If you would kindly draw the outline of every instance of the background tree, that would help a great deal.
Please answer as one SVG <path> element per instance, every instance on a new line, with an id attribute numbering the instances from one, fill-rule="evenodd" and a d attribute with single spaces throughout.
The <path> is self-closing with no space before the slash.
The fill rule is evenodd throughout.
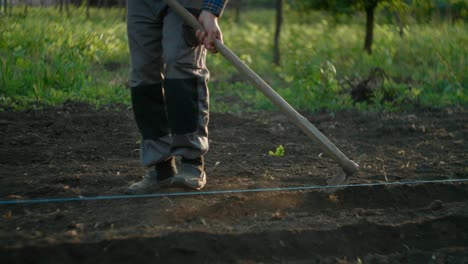
<path id="1" fill-rule="evenodd" d="M 9 4 L 7 0 L 4 0 L 3 3 L 4 14 L 7 15 L 8 13 L 8 5 L 9 7 L 9 15 L 12 15 L 12 0 L 9 1 Z"/>
<path id="2" fill-rule="evenodd" d="M 65 10 L 68 16 L 69 14 L 69 0 L 56 0 L 59 2 L 57 3 L 59 10 L 59 12 L 62 13 L 64 8 L 65 8 Z"/>
<path id="3" fill-rule="evenodd" d="M 403 37 L 405 33 L 404 30 L 404 23 L 405 25 L 404 17 L 407 17 L 409 14 L 410 8 L 409 4 L 403 1 L 397 1 L 399 2 L 394 2 L 388 3 L 390 2 L 383 3 L 385 4 L 384 9 L 389 16 L 389 17 L 393 18 L 395 22 L 399 29 L 399 33 L 400 37 Z"/>
<path id="4" fill-rule="evenodd" d="M 351 14 L 356 10 L 360 11 L 364 11 L 366 15 L 365 35 L 364 44 L 364 49 L 367 53 L 371 54 L 374 35 L 375 15 L 377 7 L 382 3 L 386 3 L 392 5 L 396 7 L 398 6 L 400 7 L 406 5 L 405 0 L 356 0 L 340 1 L 318 0 L 302 1 L 296 0 L 292 3 L 298 8 L 305 10 L 309 9 L 324 10 L 332 12 L 334 15 L 345 14 Z"/>
<path id="5" fill-rule="evenodd" d="M 104 7 L 109 7 L 109 1 L 107 0 L 99 0 L 98 2 L 98 6 L 99 8 Z"/>
<path id="6" fill-rule="evenodd" d="M 235 0 L 231 2 L 233 7 L 235 10 L 235 19 L 236 23 L 239 23 L 241 19 L 241 14 L 243 2 L 243 0 Z"/>
<path id="7" fill-rule="evenodd" d="M 357 1 L 356 5 L 362 4 L 364 11 L 365 9 L 366 17 L 366 32 L 365 37 L 364 50 L 366 50 L 370 55 L 372 52 L 372 47 L 374 31 L 375 19 L 375 11 L 380 1 L 378 0 L 365 0 L 363 1 Z"/>
<path id="8" fill-rule="evenodd" d="M 124 22 L 126 19 L 126 10 L 127 6 L 126 4 L 126 0 L 119 0 L 120 6 L 123 10 L 122 18 Z"/>
<path id="9" fill-rule="evenodd" d="M 90 17 L 90 12 L 91 0 L 86 0 L 86 18 L 89 19 Z"/>
<path id="10" fill-rule="evenodd" d="M 31 5 L 31 1 L 33 0 L 22 0 L 21 3 L 22 1 L 23 9 L 23 16 L 26 16 L 27 14 L 29 5 Z"/>

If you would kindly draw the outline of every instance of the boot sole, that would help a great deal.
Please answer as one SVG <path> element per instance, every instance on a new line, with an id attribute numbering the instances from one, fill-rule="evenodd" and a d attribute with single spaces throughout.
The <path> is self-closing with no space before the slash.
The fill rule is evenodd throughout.
<path id="1" fill-rule="evenodd" d="M 206 173 L 204 172 L 202 172 L 202 176 L 201 176 L 203 180 L 203 184 L 201 186 L 199 185 L 194 185 L 188 182 L 183 178 L 175 176 L 173 177 L 172 182 L 170 185 L 170 187 L 178 187 L 188 189 L 197 190 L 201 190 L 206 184 Z"/>
<path id="2" fill-rule="evenodd" d="M 133 195 L 138 194 L 150 194 L 161 189 L 162 188 L 170 188 L 174 177 L 170 177 L 170 178 L 160 181 L 156 182 L 158 183 L 152 186 L 147 189 L 141 190 L 137 190 L 127 189 L 125 192 L 125 194 Z"/>

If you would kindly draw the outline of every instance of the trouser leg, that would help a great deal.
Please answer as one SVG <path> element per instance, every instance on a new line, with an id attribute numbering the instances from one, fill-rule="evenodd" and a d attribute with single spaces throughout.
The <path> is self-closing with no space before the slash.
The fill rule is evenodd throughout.
<path id="1" fill-rule="evenodd" d="M 171 139 L 169 126 L 167 118 L 163 87 L 163 75 L 162 38 L 163 18 L 167 8 L 162 1 L 141 0 L 128 1 L 127 26 L 128 37 L 131 61 L 131 66 L 130 81 L 132 105 L 136 122 L 141 135 L 141 157 L 142 161 L 145 166 L 150 166 L 168 159 L 171 155 L 170 151 L 171 145 Z"/>
<path id="2" fill-rule="evenodd" d="M 206 67 L 205 61 L 206 57 L 206 49 L 202 46 L 198 45 L 194 32 L 189 26 L 184 24 L 183 20 L 176 14 L 169 9 L 167 14 L 164 18 L 163 25 L 163 55 L 165 63 L 165 67 L 163 71 L 165 77 L 164 81 L 165 95 L 167 105 L 168 123 L 171 128 L 172 140 L 171 153 L 175 155 L 179 155 L 186 159 L 195 159 L 199 158 L 208 151 L 208 141 L 209 99 L 207 84 L 209 73 Z M 202 0 L 182 0 L 180 3 L 194 13 L 201 7 Z"/>
<path id="3" fill-rule="evenodd" d="M 179 155 L 186 159 L 193 159 L 200 158 L 208 149 L 208 111 L 209 107 L 207 81 L 209 74 L 205 64 L 206 50 L 198 44 L 193 31 L 182 20 L 179 16 L 172 12 L 162 0 L 133 0 L 128 2 L 128 34 L 131 59 L 131 71 L 130 84 L 132 91 L 132 103 L 137 124 L 142 135 L 141 150 L 141 157 L 144 165 L 149 166 L 160 162 L 174 155 Z M 192 11 L 201 7 L 201 0 L 178 0 Z"/>

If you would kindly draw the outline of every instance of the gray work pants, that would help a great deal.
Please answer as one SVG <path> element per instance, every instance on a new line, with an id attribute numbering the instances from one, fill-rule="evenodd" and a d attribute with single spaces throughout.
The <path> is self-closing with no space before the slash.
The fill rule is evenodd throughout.
<path id="1" fill-rule="evenodd" d="M 209 75 L 205 62 L 206 56 L 206 49 L 198 43 L 193 30 L 161 0 L 128 0 L 127 27 L 131 64 L 130 83 L 133 109 L 136 122 L 142 136 L 141 145 L 141 158 L 144 166 L 150 166 L 177 155 L 187 159 L 194 159 L 200 157 L 208 151 L 208 136 L 209 104 L 207 82 Z M 203 0 L 179 0 L 188 10 L 197 16 Z"/>

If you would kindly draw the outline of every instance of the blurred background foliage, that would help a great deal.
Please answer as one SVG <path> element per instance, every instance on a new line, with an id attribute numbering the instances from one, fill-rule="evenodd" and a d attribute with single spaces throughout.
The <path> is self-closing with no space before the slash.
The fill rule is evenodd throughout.
<path id="1" fill-rule="evenodd" d="M 333 110 L 353 108 L 364 110 L 395 110 L 434 107 L 465 106 L 468 102 L 466 93 L 468 81 L 466 64 L 468 36 L 465 24 L 468 17 L 466 1 L 417 0 L 354 0 L 350 1 L 298 0 L 231 0 L 221 20 L 226 45 L 262 77 L 292 105 L 302 111 Z M 18 1 L 2 0 L 0 19 L 0 108 L 22 109 L 62 103 L 67 100 L 85 101 L 97 105 L 121 103 L 129 105 L 128 78 L 128 54 L 125 18 L 125 1 L 31 0 Z M 239 112 L 275 109 L 272 104 L 219 55 L 209 55 L 208 62 L 211 72 L 211 86 L 212 109 L 219 112 Z"/>

